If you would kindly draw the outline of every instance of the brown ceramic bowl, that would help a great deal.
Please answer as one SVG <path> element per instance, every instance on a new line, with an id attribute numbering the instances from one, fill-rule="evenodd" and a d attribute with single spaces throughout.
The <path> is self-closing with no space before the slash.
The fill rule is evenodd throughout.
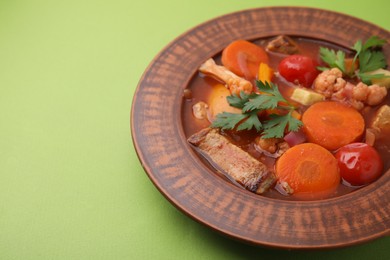
<path id="1" fill-rule="evenodd" d="M 181 109 L 184 90 L 202 62 L 218 53 L 233 40 L 240 39 L 253 40 L 283 34 L 313 38 L 330 42 L 345 47 L 352 46 L 357 39 L 366 39 L 373 34 L 390 40 L 390 32 L 359 19 L 342 14 L 318 9 L 291 7 L 277 7 L 248 10 L 222 16 L 202 24 L 185 33 L 172 42 L 157 55 L 145 72 L 140 81 L 133 100 L 131 119 L 132 138 L 139 158 L 148 176 L 163 195 L 180 210 L 195 220 L 230 237 L 256 245 L 293 249 L 310 249 L 342 247 L 366 242 L 390 234 L 390 171 L 386 172 L 379 180 L 365 187 L 346 195 L 330 199 L 315 201 L 287 201 L 268 198 L 247 192 L 227 182 L 212 172 L 199 158 L 187 143 L 183 130 L 181 119 Z M 390 65 L 390 48 L 388 44 L 384 50 Z"/>

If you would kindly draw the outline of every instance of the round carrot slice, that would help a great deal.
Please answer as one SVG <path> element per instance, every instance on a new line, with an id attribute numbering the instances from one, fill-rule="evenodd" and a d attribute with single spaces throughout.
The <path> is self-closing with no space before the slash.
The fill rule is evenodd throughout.
<path id="1" fill-rule="evenodd" d="M 268 63 L 269 59 L 267 53 L 262 47 L 250 42 L 243 40 L 237 40 L 229 44 L 223 51 L 221 59 L 222 64 L 228 69 L 234 73 L 239 76 L 244 77 L 249 80 L 256 78 L 259 68 L 260 63 Z"/>
<path id="2" fill-rule="evenodd" d="M 307 137 L 310 142 L 318 144 L 329 150 L 335 150 L 345 145 L 359 140 L 364 132 L 365 124 L 363 117 L 358 111 L 351 107 L 349 107 L 338 102 L 328 101 L 316 103 L 310 107 L 308 109 L 302 116 L 303 128 Z"/>
<path id="3" fill-rule="evenodd" d="M 330 151 L 314 143 L 304 143 L 295 146 L 286 151 L 278 160 L 276 164 L 276 175 L 280 183 L 285 182 L 293 189 L 293 194 L 307 196 L 311 198 L 315 198 L 321 196 L 325 196 L 335 190 L 338 186 L 341 180 L 337 161 Z"/>

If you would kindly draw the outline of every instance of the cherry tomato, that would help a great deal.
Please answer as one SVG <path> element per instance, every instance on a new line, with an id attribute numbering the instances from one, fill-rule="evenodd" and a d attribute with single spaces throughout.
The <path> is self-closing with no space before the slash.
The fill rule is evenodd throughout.
<path id="1" fill-rule="evenodd" d="M 382 174 L 383 166 L 383 162 L 380 156 L 376 150 L 372 147 L 367 144 L 363 143 L 352 143 L 342 147 L 336 152 L 335 156 L 338 161 L 341 176 L 343 180 L 350 184 L 354 186 L 360 186 L 368 184 L 376 180 Z"/>
<path id="2" fill-rule="evenodd" d="M 318 66 L 317 62 L 309 57 L 301 55 L 292 55 L 283 59 L 280 63 L 278 67 L 279 72 L 281 76 L 282 76 L 288 81 L 293 83 L 297 83 L 305 87 L 310 87 L 315 79 L 319 73 L 316 67 Z"/>

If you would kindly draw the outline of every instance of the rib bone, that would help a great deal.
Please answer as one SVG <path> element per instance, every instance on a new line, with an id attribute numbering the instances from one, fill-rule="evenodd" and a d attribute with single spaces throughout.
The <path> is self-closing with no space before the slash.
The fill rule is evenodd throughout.
<path id="1" fill-rule="evenodd" d="M 241 90 L 248 94 L 252 92 L 253 88 L 252 83 L 247 80 L 238 76 L 223 66 L 217 65 L 214 60 L 210 58 L 199 67 L 199 71 L 205 74 L 210 75 L 221 81 L 225 83 L 232 94 L 240 95 Z"/>

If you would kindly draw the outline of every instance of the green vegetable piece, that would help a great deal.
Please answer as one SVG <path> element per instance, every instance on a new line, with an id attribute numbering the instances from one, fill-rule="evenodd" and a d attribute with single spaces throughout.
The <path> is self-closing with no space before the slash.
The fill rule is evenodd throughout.
<path id="1" fill-rule="evenodd" d="M 321 94 L 310 90 L 305 88 L 295 88 L 291 96 L 291 99 L 303 105 L 308 106 L 325 99 L 325 96 Z"/>

